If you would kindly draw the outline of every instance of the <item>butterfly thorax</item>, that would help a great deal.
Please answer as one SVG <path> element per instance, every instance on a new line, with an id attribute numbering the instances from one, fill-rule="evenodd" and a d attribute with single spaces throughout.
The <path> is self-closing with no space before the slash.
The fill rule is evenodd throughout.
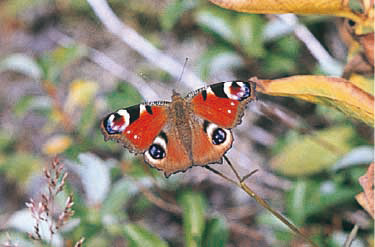
<path id="1" fill-rule="evenodd" d="M 180 141 L 192 161 L 192 152 L 191 154 L 192 146 L 192 135 L 191 130 L 193 126 L 191 126 L 192 122 L 191 121 L 192 112 L 190 107 L 187 105 L 190 103 L 183 98 L 177 93 L 173 91 L 172 101 L 170 106 L 169 117 L 172 121 L 171 120 L 171 125 L 172 133 L 176 136 L 176 140 Z"/>

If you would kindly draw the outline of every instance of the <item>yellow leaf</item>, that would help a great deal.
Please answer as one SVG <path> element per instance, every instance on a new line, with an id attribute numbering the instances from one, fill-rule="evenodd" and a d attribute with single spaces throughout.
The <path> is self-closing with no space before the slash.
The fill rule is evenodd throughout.
<path id="1" fill-rule="evenodd" d="M 355 85 L 366 92 L 372 95 L 374 94 L 374 80 L 372 79 L 367 78 L 359 74 L 354 74 L 354 73 L 350 76 L 349 80 Z"/>
<path id="2" fill-rule="evenodd" d="M 360 20 L 357 20 L 357 22 L 354 27 L 356 36 L 372 33 L 372 37 L 373 36 L 374 30 L 374 1 L 372 0 L 364 0 L 362 1 L 363 5 L 363 14 L 361 14 L 361 16 Z"/>
<path id="3" fill-rule="evenodd" d="M 336 127 L 320 131 L 315 131 L 313 136 L 311 135 L 301 135 L 289 141 L 275 157 L 273 157 L 270 163 L 273 169 L 287 176 L 295 176 L 310 175 L 324 170 L 333 165 L 335 161 L 341 157 L 345 153 L 350 150 L 350 139 L 354 136 L 352 128 L 348 127 Z M 321 143 L 323 142 L 316 142 L 320 140 L 335 146 L 338 150 L 334 151 Z"/>
<path id="4" fill-rule="evenodd" d="M 97 83 L 92 81 L 78 80 L 76 80 L 71 83 L 68 96 L 65 105 L 65 111 L 69 113 L 71 113 L 76 109 L 74 108 L 80 107 L 80 108 L 84 107 L 92 100 L 96 93 L 99 87 Z"/>
<path id="5" fill-rule="evenodd" d="M 351 82 L 341 78 L 328 77 L 324 76 L 307 76 L 295 76 L 272 80 L 262 80 L 255 78 L 249 79 L 257 83 L 257 91 L 274 96 L 285 96 L 299 98 L 311 102 L 334 107 L 351 117 L 361 120 L 369 125 L 373 125 L 374 121 L 374 96 L 362 90 Z"/>
<path id="6" fill-rule="evenodd" d="M 283 0 L 279 1 L 271 0 L 210 0 L 211 2 L 224 8 L 225 8 L 242 12 L 254 13 L 271 14 L 293 13 L 298 14 L 313 14 L 330 15 L 346 17 L 352 19 L 356 21 L 360 21 L 360 17 L 354 13 L 352 11 L 349 6 L 349 1 L 341 0 Z"/>
<path id="7" fill-rule="evenodd" d="M 68 148 L 70 147 L 72 143 L 72 139 L 69 137 L 65 135 L 56 135 L 51 138 L 43 145 L 42 149 L 43 153 L 47 154 L 48 155 L 55 155 L 63 152 Z"/>

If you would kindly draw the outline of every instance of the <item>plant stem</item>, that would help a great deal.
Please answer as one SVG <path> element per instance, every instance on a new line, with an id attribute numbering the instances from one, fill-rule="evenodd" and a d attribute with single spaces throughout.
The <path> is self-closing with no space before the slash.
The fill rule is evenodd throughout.
<path id="1" fill-rule="evenodd" d="M 313 242 L 306 236 L 292 223 L 281 214 L 272 208 L 271 208 L 269 204 L 255 193 L 251 188 L 246 185 L 245 180 L 257 171 L 258 170 L 253 171 L 241 178 L 238 172 L 234 167 L 228 158 L 224 155 L 224 159 L 225 159 L 235 175 L 238 180 L 238 182 L 232 179 L 215 169 L 209 166 L 205 166 L 205 168 L 220 176 L 226 180 L 234 184 L 240 188 L 250 196 L 256 200 L 259 204 L 265 208 L 286 225 L 287 225 L 289 229 L 291 229 L 294 233 L 302 238 L 313 246 L 318 247 L 318 245 L 317 245 Z"/>

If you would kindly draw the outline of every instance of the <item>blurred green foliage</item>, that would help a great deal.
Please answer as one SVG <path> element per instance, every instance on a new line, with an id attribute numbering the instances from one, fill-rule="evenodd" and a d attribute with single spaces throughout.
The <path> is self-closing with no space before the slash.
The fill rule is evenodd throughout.
<path id="1" fill-rule="evenodd" d="M 82 45 L 72 45 L 46 50 L 34 57 L 25 53 L 11 53 L 0 59 L 0 73 L 12 71 L 30 78 L 41 86 L 43 94 L 25 94 L 20 97 L 10 110 L 12 114 L 10 121 L 23 122 L 28 115 L 37 115 L 43 118 L 38 129 L 45 142 L 55 133 L 65 134 L 73 140 L 72 144 L 59 154 L 66 162 L 66 167 L 74 171 L 74 177 L 65 187 L 64 194 L 74 194 L 74 222 L 60 233 L 66 240 L 77 241 L 84 235 L 86 246 L 112 246 L 116 241 L 125 240 L 129 246 L 224 246 L 235 242 L 229 229 L 230 221 L 222 214 L 212 214 L 214 208 L 209 201 L 209 195 L 179 182 L 179 174 L 166 179 L 157 171 L 146 169 L 139 159 L 135 159 L 119 145 L 111 142 L 105 143 L 98 127 L 103 115 L 114 110 L 139 103 L 142 97 L 127 81 L 119 80 L 111 87 L 103 87 L 104 82 L 92 82 L 101 89 L 86 100 L 86 104 L 77 105 L 71 112 L 67 112 L 67 96 L 75 90 L 67 87 L 62 78 L 90 54 Z M 356 156 L 349 165 L 337 170 L 332 169 L 346 153 L 362 144 L 370 148 L 372 143 L 359 135 L 357 126 L 340 114 L 330 114 L 330 110 L 319 108 L 308 117 L 318 116 L 336 125 L 326 124 L 323 129 L 315 133 L 317 137 L 333 142 L 340 150 L 339 154 L 331 152 L 308 136 L 286 130 L 274 148 L 272 168 L 282 176 L 287 176 L 292 185 L 285 192 L 285 215 L 298 225 L 311 232 L 311 237 L 322 246 L 342 246 L 339 241 L 320 229 L 338 217 L 345 224 L 350 224 L 341 214 L 345 211 L 354 211 L 360 209 L 353 197 L 362 190 L 356 181 L 364 173 L 366 161 L 371 161 L 374 152 L 366 151 L 365 159 Z M 279 34 L 265 16 L 238 13 L 221 9 L 206 2 L 195 0 L 171 0 L 160 12 L 156 33 L 172 35 L 179 28 L 189 28 L 185 34 L 187 39 L 204 36 L 209 40 L 209 44 L 199 56 L 198 70 L 202 79 L 209 79 L 222 70 L 234 71 L 239 77 L 257 75 L 274 78 L 300 73 L 314 73 L 316 65 L 312 58 L 307 58 L 302 44 L 289 32 Z M 29 190 L 33 177 L 37 176 L 53 155 L 42 151 L 42 147 L 23 146 L 23 137 L 18 130 L 29 126 L 15 123 L 10 128 L 2 127 L 0 134 L 0 176 L 25 193 Z M 288 246 L 294 235 L 266 211 L 255 216 L 257 225 L 273 230 L 275 241 L 271 246 Z M 180 215 L 161 213 L 140 189 L 154 190 L 155 184 L 175 202 L 183 210 Z M 155 9 L 147 10 L 147 2 L 130 4 L 120 1 L 113 1 L 117 11 L 134 16 L 135 21 L 154 17 Z M 62 19 L 76 15 L 83 18 L 81 10 L 90 11 L 85 1 L 55 1 L 61 9 Z M 16 18 L 16 13 L 28 11 L 23 1 L 5 1 L 3 6 L 8 9 L 7 18 Z M 171 221 L 178 222 L 181 229 L 178 236 L 160 235 L 167 225 L 150 226 L 155 219 L 167 224 Z M 32 246 L 26 234 L 18 234 L 23 231 L 8 225 L 10 237 L 25 246 Z M 328 18 L 306 19 L 305 24 L 314 27 L 329 22 Z M 364 230 L 360 238 L 365 239 L 372 235 L 373 226 Z M 49 7 L 50 1 L 31 1 L 35 5 Z M 346 226 L 335 230 L 345 235 L 352 229 Z M 8 241 L 4 230 L 0 231 L 0 243 Z M 267 36 L 265 30 L 274 28 L 273 37 Z M 96 29 L 102 28 L 101 23 L 91 22 Z M 22 201 L 17 207 L 24 207 Z"/>

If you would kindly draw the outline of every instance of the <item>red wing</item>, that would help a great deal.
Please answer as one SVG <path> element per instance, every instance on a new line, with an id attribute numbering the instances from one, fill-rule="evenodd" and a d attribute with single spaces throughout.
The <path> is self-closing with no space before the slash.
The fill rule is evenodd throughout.
<path id="1" fill-rule="evenodd" d="M 161 159 L 153 159 L 151 155 L 149 150 L 144 153 L 144 156 L 146 163 L 164 172 L 167 177 L 174 173 L 187 170 L 188 168 L 192 166 L 192 162 L 189 156 L 188 152 L 184 147 L 182 143 L 178 140 L 172 132 L 167 132 L 165 136 L 168 136 L 168 141 L 164 141 L 165 148 L 166 154 L 165 158 Z"/>
<path id="2" fill-rule="evenodd" d="M 230 130 L 224 128 L 223 130 L 226 134 L 226 140 L 219 145 L 214 145 L 210 139 L 210 135 L 212 135 L 212 131 L 209 129 L 215 129 L 217 126 L 213 124 L 210 124 L 215 126 L 213 128 L 209 128 L 205 130 L 201 127 L 197 127 L 193 129 L 192 134 L 192 147 L 193 161 L 194 165 L 204 165 L 214 163 L 222 163 L 222 157 L 225 153 L 225 152 L 231 148 L 233 140 L 233 138 Z"/>
<path id="3" fill-rule="evenodd" d="M 199 116 L 208 121 L 216 124 L 219 126 L 226 128 L 232 128 L 239 123 L 245 107 L 248 102 L 255 99 L 255 93 L 254 86 L 247 82 L 233 81 L 235 82 L 223 82 L 211 85 L 207 87 L 197 90 L 187 96 L 191 98 L 191 105 L 194 113 Z"/>
<path id="4" fill-rule="evenodd" d="M 155 102 L 148 104 L 141 104 L 119 110 L 108 115 L 101 122 L 101 129 L 106 141 L 109 139 L 115 140 L 124 144 L 124 146 L 130 149 L 130 151 L 140 153 L 145 151 L 152 143 L 152 142 L 162 129 L 167 121 L 168 113 L 167 113 L 169 102 Z"/>

